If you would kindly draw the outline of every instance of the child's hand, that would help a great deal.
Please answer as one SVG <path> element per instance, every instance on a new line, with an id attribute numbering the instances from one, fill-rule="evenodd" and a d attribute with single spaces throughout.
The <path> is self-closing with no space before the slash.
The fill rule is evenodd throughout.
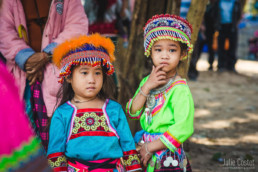
<path id="1" fill-rule="evenodd" d="M 161 85 L 166 84 L 167 80 L 167 77 L 166 72 L 162 71 L 162 67 L 164 67 L 164 65 L 160 65 L 156 67 L 153 66 L 152 69 L 151 73 L 147 81 L 144 85 L 148 91 L 146 92 L 148 92 L 153 89 L 159 87 Z"/>
<path id="2" fill-rule="evenodd" d="M 140 143 L 136 144 L 136 150 L 138 153 L 139 154 L 142 147 L 143 143 L 138 142 Z"/>
<path id="3" fill-rule="evenodd" d="M 142 146 L 140 151 L 141 161 L 144 167 L 147 167 L 147 164 L 149 160 L 152 156 L 153 153 L 151 152 L 149 152 L 148 145 L 147 143 L 144 143 Z"/>

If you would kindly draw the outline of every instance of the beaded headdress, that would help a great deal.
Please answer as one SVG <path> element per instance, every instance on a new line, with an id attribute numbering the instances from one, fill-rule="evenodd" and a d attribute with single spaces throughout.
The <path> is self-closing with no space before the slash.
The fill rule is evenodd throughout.
<path id="1" fill-rule="evenodd" d="M 163 14 L 159 15 L 156 15 L 149 19 L 144 28 L 144 42 L 145 54 L 148 58 L 151 52 L 151 48 L 156 40 L 167 39 L 175 41 L 179 41 L 186 44 L 188 48 L 187 47 L 188 54 L 192 52 L 191 35 L 192 31 L 192 27 L 190 23 L 186 20 L 181 17 L 175 15 L 167 14 Z M 183 60 L 187 58 L 187 54 L 183 59 Z"/>
<path id="2" fill-rule="evenodd" d="M 88 36 L 84 35 L 77 38 L 74 38 L 63 43 L 59 45 L 54 49 L 53 56 L 53 62 L 61 69 L 59 76 L 61 78 L 58 82 L 63 83 L 64 77 L 69 76 L 71 72 L 70 70 L 73 65 L 86 65 L 97 66 L 102 65 L 105 69 L 107 74 L 110 75 L 114 72 L 114 68 L 111 62 L 115 61 L 114 52 L 115 47 L 110 38 L 104 37 L 97 33 Z"/>

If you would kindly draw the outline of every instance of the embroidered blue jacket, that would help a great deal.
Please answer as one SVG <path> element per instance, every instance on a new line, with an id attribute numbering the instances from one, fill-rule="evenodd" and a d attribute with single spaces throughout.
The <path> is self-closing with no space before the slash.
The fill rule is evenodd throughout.
<path id="1" fill-rule="evenodd" d="M 107 99 L 101 109 L 88 109 L 88 111 L 83 111 L 80 115 L 81 109 L 77 110 L 75 106 L 69 101 L 60 106 L 53 115 L 51 122 L 49 136 L 49 145 L 47 154 L 48 156 L 49 163 L 55 171 L 62 171 L 67 169 L 67 162 L 66 157 L 88 161 L 99 160 L 107 158 L 112 158 L 114 159 L 123 157 L 127 172 L 128 171 L 141 170 L 140 162 L 136 152 L 134 141 L 132 136 L 123 110 L 120 104 L 114 101 Z"/>

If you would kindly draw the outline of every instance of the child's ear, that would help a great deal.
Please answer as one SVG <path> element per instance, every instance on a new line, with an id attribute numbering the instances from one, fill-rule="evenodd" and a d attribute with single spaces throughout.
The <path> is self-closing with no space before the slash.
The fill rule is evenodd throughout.
<path id="1" fill-rule="evenodd" d="M 183 51 L 181 52 L 180 61 L 184 59 L 183 58 L 187 55 L 187 51 Z"/>
<path id="2" fill-rule="evenodd" d="M 67 82 L 67 83 L 71 83 L 71 76 L 66 76 L 65 79 Z"/>

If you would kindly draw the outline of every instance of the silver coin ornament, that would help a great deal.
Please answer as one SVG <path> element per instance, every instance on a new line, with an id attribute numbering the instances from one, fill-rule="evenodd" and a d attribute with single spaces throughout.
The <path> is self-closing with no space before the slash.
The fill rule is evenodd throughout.
<path id="1" fill-rule="evenodd" d="M 172 157 L 167 157 L 166 160 L 170 162 L 171 164 L 173 160 L 173 158 Z"/>
<path id="2" fill-rule="evenodd" d="M 170 165 L 170 161 L 169 163 L 166 159 L 163 163 L 163 164 L 165 167 L 169 167 Z"/>
<path id="3" fill-rule="evenodd" d="M 150 110 L 147 106 L 147 108 L 145 108 L 145 112 L 147 116 L 148 115 L 150 114 Z"/>
<path id="4" fill-rule="evenodd" d="M 183 161 L 183 166 L 186 167 L 187 163 L 187 159 L 185 157 Z"/>
<path id="5" fill-rule="evenodd" d="M 156 100 L 154 95 L 149 95 L 147 99 L 147 107 L 151 109 L 155 106 Z"/>
<path id="6" fill-rule="evenodd" d="M 171 157 L 166 157 L 166 159 L 163 163 L 163 164 L 165 167 L 169 167 L 172 162 L 173 162 L 173 158 Z"/>
<path id="7" fill-rule="evenodd" d="M 172 162 L 172 166 L 176 167 L 177 165 L 178 167 L 178 161 L 177 160 L 173 160 Z"/>
<path id="8" fill-rule="evenodd" d="M 183 163 L 183 162 L 182 160 L 179 164 L 179 166 L 182 170 L 184 166 Z"/>
<path id="9" fill-rule="evenodd" d="M 153 167 L 155 166 L 153 165 L 155 165 L 153 160 L 151 158 L 150 162 L 150 166 Z"/>
<path id="10" fill-rule="evenodd" d="M 148 124 L 150 124 L 152 120 L 152 116 L 150 115 L 148 115 Z"/>
<path id="11" fill-rule="evenodd" d="M 156 165 L 156 169 L 161 169 L 161 162 L 158 160 L 157 159 Z"/>

